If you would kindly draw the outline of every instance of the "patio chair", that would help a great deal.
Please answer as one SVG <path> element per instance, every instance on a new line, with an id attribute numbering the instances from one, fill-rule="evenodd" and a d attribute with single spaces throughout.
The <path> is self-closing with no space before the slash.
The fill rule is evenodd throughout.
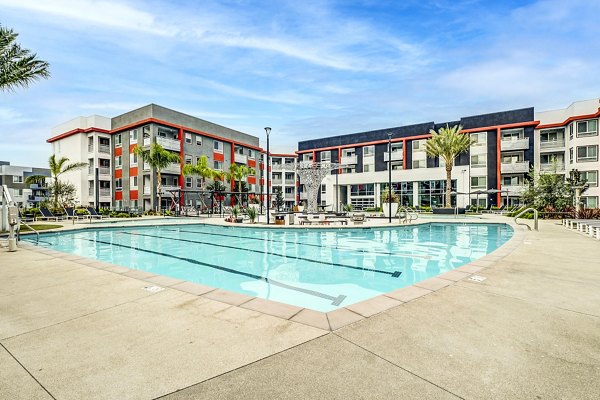
<path id="1" fill-rule="evenodd" d="M 90 216 L 84 215 L 78 215 L 73 207 L 64 207 L 64 211 L 65 211 L 67 220 L 71 219 L 75 220 L 84 219 L 88 218 Z"/>
<path id="2" fill-rule="evenodd" d="M 35 221 L 35 217 L 33 216 L 26 216 L 22 214 L 20 208 L 18 211 L 20 221 L 25 222 L 31 222 Z"/>
<path id="3" fill-rule="evenodd" d="M 366 219 L 364 214 L 354 214 L 351 218 L 352 221 L 355 225 L 362 224 L 364 223 Z"/>
<path id="4" fill-rule="evenodd" d="M 92 207 L 86 207 L 86 211 L 87 210 L 89 214 L 88 218 L 93 219 L 91 218 L 102 219 L 105 217 L 102 215 L 97 213 L 95 209 Z"/>
<path id="5" fill-rule="evenodd" d="M 38 219 L 47 220 L 52 220 L 59 221 L 60 217 L 53 214 L 48 208 L 40 207 L 39 210 L 42 215 L 37 217 Z"/>

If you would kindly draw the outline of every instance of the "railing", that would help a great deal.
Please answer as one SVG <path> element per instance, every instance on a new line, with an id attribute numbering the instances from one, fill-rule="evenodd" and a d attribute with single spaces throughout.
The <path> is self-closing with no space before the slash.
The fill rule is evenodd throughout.
<path id="1" fill-rule="evenodd" d="M 526 213 L 531 212 L 533 212 L 534 216 L 534 228 L 537 232 L 538 230 L 538 212 L 535 208 L 531 207 L 530 207 L 523 210 L 517 214 L 514 218 L 514 220 L 515 224 L 520 225 L 526 226 L 530 232 L 532 230 L 530 226 L 527 224 L 518 222 L 517 219 Z"/>
<path id="2" fill-rule="evenodd" d="M 88 153 L 93 153 L 94 151 L 94 145 L 92 144 L 88 144 Z"/>
<path id="3" fill-rule="evenodd" d="M 508 191 L 509 193 L 518 194 L 519 194 L 526 189 L 524 185 L 503 185 L 501 189 L 504 192 Z"/>
<path id="4" fill-rule="evenodd" d="M 308 198 L 308 193 L 306 192 L 302 192 L 299 194 L 299 198 L 302 200 L 307 200 Z"/>
<path id="5" fill-rule="evenodd" d="M 143 190 L 143 194 L 146 195 L 150 195 L 151 193 L 151 187 L 146 185 L 147 186 L 144 186 Z"/>
<path id="6" fill-rule="evenodd" d="M 561 140 L 545 141 L 541 141 L 540 144 L 540 149 L 557 148 L 565 147 L 565 140 L 563 139 Z"/>
<path id="7" fill-rule="evenodd" d="M 283 182 L 281 178 L 272 178 L 271 180 L 271 184 L 275 184 L 279 185 Z"/>
<path id="8" fill-rule="evenodd" d="M 552 171 L 556 170 L 556 172 L 564 172 L 565 170 L 565 164 L 564 162 L 562 163 L 546 163 L 540 164 L 540 171 L 549 172 L 547 171 Z"/>
<path id="9" fill-rule="evenodd" d="M 105 153 L 110 154 L 110 146 L 106 144 L 99 144 L 98 149 L 100 154 L 101 153 Z"/>
<path id="10" fill-rule="evenodd" d="M 403 151 L 392 151 L 391 156 L 391 160 L 394 161 L 398 161 L 403 160 Z M 386 162 L 390 161 L 389 158 L 389 152 L 385 152 L 384 155 L 384 161 Z"/>
<path id="11" fill-rule="evenodd" d="M 180 141 L 178 140 L 170 139 L 162 137 L 156 137 L 156 142 L 164 148 L 168 150 L 180 151 L 180 146 L 181 148 Z"/>
<path id="12" fill-rule="evenodd" d="M 529 138 L 522 138 L 524 139 L 508 140 L 501 140 L 501 151 L 524 150 L 528 149 L 529 147 Z"/>
<path id="13" fill-rule="evenodd" d="M 101 188 L 100 187 L 99 192 L 100 197 L 110 197 L 111 195 L 111 189 L 109 188 Z"/>
<path id="14" fill-rule="evenodd" d="M 181 172 L 181 167 L 179 163 L 172 163 L 162 170 L 163 173 L 177 174 L 178 176 Z"/>
<path id="15" fill-rule="evenodd" d="M 247 156 L 242 154 L 236 153 L 234 155 L 234 160 L 236 163 L 245 164 L 247 163 Z"/>
<path id="16" fill-rule="evenodd" d="M 357 162 L 357 158 L 354 154 L 353 156 L 342 156 L 341 161 L 342 164 L 356 164 Z"/>
<path id="17" fill-rule="evenodd" d="M 99 167 L 99 174 L 102 175 L 110 175 L 111 171 L 110 172 L 110 167 Z"/>
<path id="18" fill-rule="evenodd" d="M 293 193 L 285 193 L 284 195 L 284 199 L 287 200 L 293 200 L 291 201 L 295 200 L 295 194 Z"/>
<path id="19" fill-rule="evenodd" d="M 296 181 L 295 179 L 285 179 L 285 184 L 288 185 L 295 185 Z"/>
<path id="20" fill-rule="evenodd" d="M 501 173 L 524 173 L 529 171 L 529 161 L 517 161 L 519 162 L 507 163 L 502 163 L 501 166 Z"/>
<path id="21" fill-rule="evenodd" d="M 410 223 L 414 220 L 418 219 L 418 213 L 406 207 L 401 206 L 398 210 L 399 220 L 400 223 Z"/>

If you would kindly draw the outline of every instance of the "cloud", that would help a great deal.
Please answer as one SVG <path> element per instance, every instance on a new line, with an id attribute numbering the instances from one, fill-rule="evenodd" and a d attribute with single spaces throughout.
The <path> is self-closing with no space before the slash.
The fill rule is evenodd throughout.
<path id="1" fill-rule="evenodd" d="M 32 117 L 27 117 L 19 111 L 11 108 L 0 107 L 0 118 L 1 124 L 10 125 L 14 125 L 21 124 L 33 121 Z"/>

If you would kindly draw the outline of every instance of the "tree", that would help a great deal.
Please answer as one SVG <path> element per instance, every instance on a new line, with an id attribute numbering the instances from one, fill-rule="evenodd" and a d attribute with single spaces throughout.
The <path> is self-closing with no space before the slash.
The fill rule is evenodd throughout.
<path id="1" fill-rule="evenodd" d="M 37 59 L 37 55 L 22 47 L 15 41 L 18 36 L 13 30 L 0 26 L 0 91 L 14 91 L 17 87 L 27 88 L 32 82 L 42 78 L 50 78 L 49 63 Z"/>
<path id="2" fill-rule="evenodd" d="M 573 199 L 575 195 L 575 191 L 574 186 L 584 187 L 581 193 L 586 189 L 585 184 L 586 182 L 579 179 L 575 180 L 565 179 L 564 175 L 556 173 L 556 166 L 553 172 L 541 174 L 537 172 L 532 168 L 529 173 L 528 178 L 528 186 L 521 195 L 522 201 L 526 204 L 533 207 L 539 211 L 555 212 L 556 211 L 561 212 L 569 210 L 573 205 Z"/>
<path id="3" fill-rule="evenodd" d="M 250 175 L 254 175 L 256 171 L 252 168 L 244 165 L 239 165 L 234 163 L 229 166 L 229 172 L 225 173 L 225 176 L 231 183 L 233 187 L 237 181 L 238 185 L 238 192 L 242 192 L 242 188 L 241 184 L 243 179 Z"/>
<path id="4" fill-rule="evenodd" d="M 61 183 L 59 180 L 59 176 L 65 173 L 81 169 L 87 166 L 88 164 L 84 162 L 79 162 L 68 164 L 69 159 L 67 157 L 63 157 L 58 160 L 57 161 L 55 153 L 49 157 L 49 168 L 53 182 L 50 188 L 53 199 L 53 208 L 59 208 L 59 196 L 62 191 L 61 188 Z M 46 176 L 38 175 L 31 175 L 25 180 L 26 184 L 38 183 L 42 179 L 48 178 Z"/>
<path id="5" fill-rule="evenodd" d="M 163 148 L 160 144 L 153 142 L 148 150 L 136 145 L 133 151 L 143 162 L 147 163 L 150 167 L 156 171 L 157 184 L 158 206 L 160 210 L 162 200 L 161 187 L 162 186 L 161 179 L 161 171 L 172 163 L 181 163 L 181 159 L 179 155 Z"/>
<path id="6" fill-rule="evenodd" d="M 462 129 L 462 125 L 456 125 L 450 128 L 448 126 L 440 128 L 438 133 L 433 128 L 430 132 L 432 136 L 425 144 L 425 150 L 428 156 L 432 158 L 437 157 L 444 160 L 446 172 L 446 202 L 445 207 L 451 208 L 451 175 L 454 161 L 456 157 L 462 153 L 467 151 L 474 142 L 469 135 L 460 133 Z"/>
<path id="7" fill-rule="evenodd" d="M 207 157 L 203 155 L 198 161 L 197 165 L 184 165 L 182 172 L 185 176 L 189 175 L 193 175 L 201 177 L 202 181 L 202 189 L 204 189 L 206 178 L 214 180 L 218 175 L 216 171 L 208 166 L 208 161 Z"/>
<path id="8" fill-rule="evenodd" d="M 277 211 L 281 211 L 281 210 L 285 203 L 283 198 L 283 194 L 281 188 L 276 188 L 274 189 L 275 195 L 275 203 L 277 210 Z"/>

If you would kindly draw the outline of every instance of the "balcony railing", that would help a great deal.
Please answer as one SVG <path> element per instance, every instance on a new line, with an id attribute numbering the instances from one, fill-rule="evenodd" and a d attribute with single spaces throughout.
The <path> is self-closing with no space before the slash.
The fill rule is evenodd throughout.
<path id="1" fill-rule="evenodd" d="M 501 173 L 524 173 L 529 171 L 529 161 L 517 161 L 519 162 L 507 163 L 502 163 L 501 166 Z"/>
<path id="2" fill-rule="evenodd" d="M 541 163 L 540 166 L 540 171 L 547 172 L 553 172 L 556 168 L 556 172 L 564 172 L 565 170 L 565 163 L 563 162 L 558 162 L 554 163 Z"/>
<path id="3" fill-rule="evenodd" d="M 284 200 L 290 201 L 294 201 L 295 199 L 295 194 L 293 193 L 285 193 L 284 196 Z"/>
<path id="4" fill-rule="evenodd" d="M 94 148 L 93 144 L 88 144 L 88 153 L 92 153 L 94 152 Z"/>
<path id="5" fill-rule="evenodd" d="M 181 167 L 179 163 L 172 163 L 162 170 L 163 173 L 174 174 L 175 174 L 179 175 L 181 172 Z M 144 165 L 144 169 L 146 169 L 145 167 Z"/>
<path id="6" fill-rule="evenodd" d="M 99 147 L 99 153 L 105 153 L 110 154 L 110 146 L 107 144 L 99 144 L 98 149 Z"/>
<path id="7" fill-rule="evenodd" d="M 276 185 L 281 185 L 283 181 L 282 182 L 282 178 L 272 178 L 271 180 L 271 184 Z"/>
<path id="8" fill-rule="evenodd" d="M 522 138 L 524 139 L 510 140 L 502 140 L 501 143 L 501 151 L 525 150 L 529 148 L 529 138 Z"/>
<path id="9" fill-rule="evenodd" d="M 561 140 L 545 141 L 541 141 L 540 144 L 540 149 L 549 149 L 564 148 L 565 146 L 565 140 L 563 139 Z"/>
<path id="10" fill-rule="evenodd" d="M 509 195 L 512 194 L 518 194 L 522 193 L 525 189 L 525 185 L 502 185 L 501 189 L 505 195 L 505 191 L 509 191 Z"/>
<path id="11" fill-rule="evenodd" d="M 302 200 L 306 200 L 308 199 L 308 195 L 307 192 L 302 192 L 299 194 L 299 198 Z"/>
<path id="12" fill-rule="evenodd" d="M 99 191 L 99 196 L 102 197 L 111 197 L 111 189 L 109 188 L 100 188 Z M 89 196 L 94 196 L 94 187 L 90 187 L 89 190 Z"/>
<path id="13" fill-rule="evenodd" d="M 181 187 L 180 186 L 172 185 L 161 185 L 161 190 L 162 194 L 167 194 L 172 191 L 176 191 L 181 189 Z"/>
<path id="14" fill-rule="evenodd" d="M 403 160 L 403 153 L 402 151 L 398 151 L 394 152 L 394 150 L 391 154 L 391 160 L 394 161 L 399 161 Z M 389 152 L 385 152 L 384 155 L 384 161 L 387 162 L 389 161 Z"/>
<path id="15" fill-rule="evenodd" d="M 285 179 L 285 184 L 288 185 L 295 185 L 296 182 L 295 179 Z"/>
<path id="16" fill-rule="evenodd" d="M 110 175 L 111 173 L 110 167 L 99 167 L 99 174 L 102 175 Z"/>
<path id="17" fill-rule="evenodd" d="M 247 156 L 242 154 L 235 153 L 234 156 L 234 160 L 236 163 L 245 164 L 247 163 Z"/>
<path id="18" fill-rule="evenodd" d="M 341 161 L 342 164 L 356 164 L 357 162 L 357 157 L 354 155 L 350 156 L 342 156 Z"/>
<path id="19" fill-rule="evenodd" d="M 181 148 L 180 142 L 179 140 L 171 139 L 163 137 L 156 137 L 156 143 L 160 145 L 164 148 L 170 150 L 176 151 L 180 151 L 180 146 Z M 151 138 L 144 138 L 143 144 L 144 146 L 148 146 L 152 143 Z"/>
<path id="20" fill-rule="evenodd" d="M 143 194 L 146 195 L 150 195 L 151 193 L 151 187 L 147 185 L 145 186 L 144 186 L 143 190 Z"/>

